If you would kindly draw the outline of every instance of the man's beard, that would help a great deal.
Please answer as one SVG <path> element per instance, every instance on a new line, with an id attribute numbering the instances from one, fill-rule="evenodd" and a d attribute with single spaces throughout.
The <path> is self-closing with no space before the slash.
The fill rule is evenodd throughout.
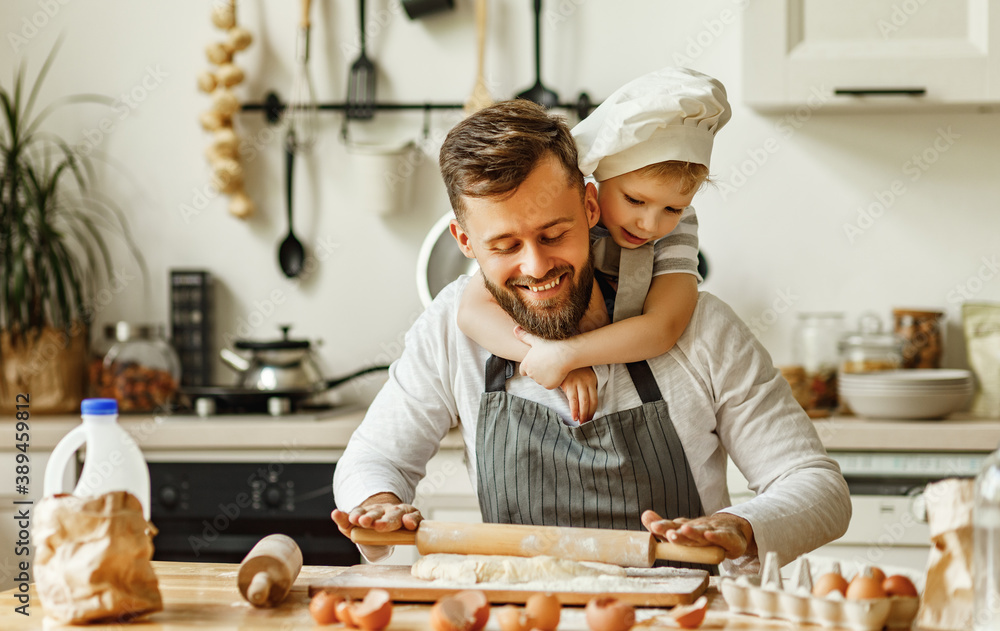
<path id="1" fill-rule="evenodd" d="M 572 278 L 573 267 L 564 266 L 553 270 L 542 279 L 524 277 L 508 280 L 503 288 L 493 283 L 483 275 L 484 284 L 497 302 L 513 319 L 517 324 L 530 333 L 546 339 L 561 340 L 574 336 L 578 333 L 580 321 L 586 312 L 590 302 L 594 281 L 594 271 L 592 255 L 580 272 L 578 280 L 574 284 Z M 530 304 L 522 298 L 516 285 L 527 283 L 542 285 L 558 278 L 567 273 L 567 279 L 561 282 L 572 283 L 567 297 L 538 303 Z"/>

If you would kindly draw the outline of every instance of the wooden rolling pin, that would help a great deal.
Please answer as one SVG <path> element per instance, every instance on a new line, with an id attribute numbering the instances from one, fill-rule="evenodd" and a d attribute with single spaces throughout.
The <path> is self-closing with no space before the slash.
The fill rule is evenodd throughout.
<path id="1" fill-rule="evenodd" d="M 530 557 L 546 555 L 568 560 L 598 562 L 630 567 L 652 567 L 656 559 L 706 564 L 720 564 L 725 557 L 725 551 L 719 546 L 694 547 L 659 541 L 650 533 L 643 531 L 505 524 L 479 524 L 440 522 L 423 520 L 416 531 L 403 530 L 379 532 L 370 529 L 354 528 L 351 532 L 352 542 L 365 545 L 416 545 L 420 554 L 441 553 L 503 555 Z"/>
<path id="2" fill-rule="evenodd" d="M 243 597 L 254 606 L 264 608 L 276 606 L 285 599 L 301 569 L 303 562 L 301 550 L 292 538 L 282 534 L 273 534 L 265 537 L 256 544 L 242 561 L 237 576 L 238 588 Z"/>

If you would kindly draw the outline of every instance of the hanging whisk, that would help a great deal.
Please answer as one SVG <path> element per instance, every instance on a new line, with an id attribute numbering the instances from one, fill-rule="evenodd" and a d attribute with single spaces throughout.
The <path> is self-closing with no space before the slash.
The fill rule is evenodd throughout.
<path id="1" fill-rule="evenodd" d="M 308 68 L 310 27 L 310 8 L 311 0 L 301 0 L 301 20 L 296 43 L 296 69 L 291 92 L 284 118 L 287 131 L 285 135 L 289 150 L 296 153 L 309 150 L 315 142 L 318 134 L 318 108 Z"/>

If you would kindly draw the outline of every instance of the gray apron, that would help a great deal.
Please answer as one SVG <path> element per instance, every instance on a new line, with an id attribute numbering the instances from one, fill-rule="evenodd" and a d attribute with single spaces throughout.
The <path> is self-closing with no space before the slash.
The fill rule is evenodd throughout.
<path id="1" fill-rule="evenodd" d="M 476 441 L 478 496 L 484 522 L 643 530 L 639 515 L 648 508 L 667 518 L 704 516 L 701 500 L 682 446 L 661 393 L 646 361 L 626 365 L 643 405 L 616 412 L 575 427 L 566 426 L 557 414 L 543 405 L 506 393 L 506 380 L 514 376 L 514 362 L 493 356 L 487 360 L 485 391 L 481 398 Z M 672 566 L 701 568 L 717 574 L 717 567 L 670 562 Z M 607 298 L 608 285 L 597 276 Z"/>

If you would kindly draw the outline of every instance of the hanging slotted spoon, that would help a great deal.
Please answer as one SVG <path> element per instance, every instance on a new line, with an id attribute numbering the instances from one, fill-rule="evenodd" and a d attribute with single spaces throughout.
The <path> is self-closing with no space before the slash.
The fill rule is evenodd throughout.
<path id="1" fill-rule="evenodd" d="M 318 107 L 308 69 L 310 26 L 310 8 L 311 0 L 301 0 L 301 19 L 296 44 L 296 69 L 291 93 L 284 119 L 287 131 L 286 142 L 293 142 L 289 149 L 294 152 L 308 151 L 315 143 L 318 132 Z"/>
<path id="2" fill-rule="evenodd" d="M 366 53 L 365 10 L 365 0 L 359 0 L 360 44 L 361 48 L 359 57 L 353 62 L 350 70 L 346 111 L 346 118 L 351 119 L 370 119 L 374 117 L 375 105 L 376 70 L 372 61 L 367 58 Z"/>
<path id="3" fill-rule="evenodd" d="M 490 105 L 494 102 L 490 94 L 484 75 L 484 55 L 487 17 L 487 0 L 476 0 L 475 8 L 477 33 L 478 55 L 476 82 L 472 93 L 466 102 L 464 108 L 465 114 L 471 114 Z"/>
<path id="4" fill-rule="evenodd" d="M 532 87 L 517 95 L 517 98 L 526 99 L 537 103 L 546 108 L 551 108 L 558 105 L 558 97 L 556 93 L 542 84 L 541 79 L 541 45 L 540 36 L 541 0 L 534 0 L 535 34 L 535 59 L 536 81 Z"/>

